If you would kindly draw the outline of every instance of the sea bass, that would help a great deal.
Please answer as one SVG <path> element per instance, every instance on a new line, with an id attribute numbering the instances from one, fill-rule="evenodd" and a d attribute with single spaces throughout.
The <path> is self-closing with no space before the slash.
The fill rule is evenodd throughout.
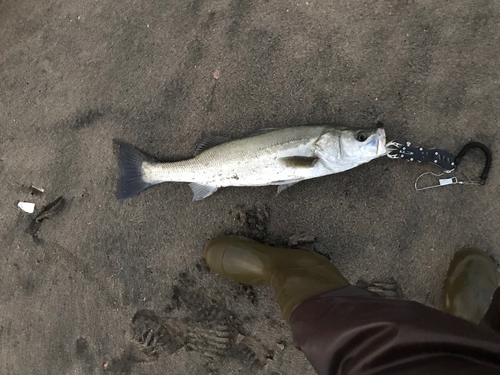
<path id="1" fill-rule="evenodd" d="M 119 200 L 129 198 L 156 184 L 170 181 L 181 182 L 188 182 L 194 194 L 193 200 L 200 200 L 211 195 L 220 187 L 233 186 L 257 186 L 278 185 L 278 193 L 299 181 L 342 172 L 387 154 L 385 133 L 383 129 L 351 128 L 334 125 L 308 125 L 278 129 L 262 129 L 242 138 L 231 140 L 225 137 L 208 135 L 202 138 L 197 144 L 195 156 L 186 160 L 162 163 L 149 158 L 128 144 L 114 140 L 120 147 L 119 161 L 121 172 L 121 183 L 117 196 Z"/>

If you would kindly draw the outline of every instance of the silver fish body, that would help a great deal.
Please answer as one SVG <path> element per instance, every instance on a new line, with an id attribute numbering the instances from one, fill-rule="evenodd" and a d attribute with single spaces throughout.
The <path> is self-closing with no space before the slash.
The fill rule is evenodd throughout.
<path id="1" fill-rule="evenodd" d="M 202 199 L 210 195 L 220 187 L 231 186 L 256 186 L 279 185 L 278 192 L 299 181 L 341 172 L 350 169 L 374 159 L 387 153 L 385 133 L 383 129 L 360 129 L 329 125 L 310 125 L 278 129 L 260 130 L 259 134 L 233 140 L 228 140 L 222 137 L 207 136 L 198 143 L 197 155 L 190 159 L 168 163 L 163 163 L 149 160 L 129 145 L 119 142 L 121 151 L 120 158 L 122 181 L 117 198 L 124 199 L 130 197 L 153 185 L 168 181 L 189 182 L 194 194 L 194 200 Z"/>

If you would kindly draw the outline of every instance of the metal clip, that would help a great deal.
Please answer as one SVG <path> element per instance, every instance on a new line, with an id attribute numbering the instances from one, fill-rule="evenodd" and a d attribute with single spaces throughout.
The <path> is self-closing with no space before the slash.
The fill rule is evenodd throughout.
<path id="1" fill-rule="evenodd" d="M 430 149 L 417 146 L 413 146 L 410 142 L 406 142 L 406 145 L 392 141 L 387 144 L 388 151 L 387 156 L 394 159 L 405 159 L 411 162 L 415 161 L 434 164 L 440 167 L 446 172 L 450 172 L 455 169 L 455 157 L 445 150 L 437 149 Z"/>
<path id="2" fill-rule="evenodd" d="M 418 180 L 425 175 L 429 174 L 436 177 L 440 177 L 447 173 L 436 174 L 432 172 L 424 172 L 416 179 L 415 184 L 415 190 L 418 191 L 430 189 L 438 187 L 441 187 L 449 185 L 457 185 L 455 184 L 464 185 L 481 185 L 481 181 L 473 181 L 466 179 L 469 181 L 463 181 L 459 180 L 456 176 L 449 178 L 443 179 L 439 179 L 439 184 L 428 186 L 422 187 L 418 187 Z"/>
<path id="3" fill-rule="evenodd" d="M 394 159 L 398 159 L 399 157 L 398 150 L 402 148 L 403 146 L 402 144 L 395 141 L 392 141 L 386 144 L 386 148 L 388 151 L 387 156 L 390 158 Z"/>

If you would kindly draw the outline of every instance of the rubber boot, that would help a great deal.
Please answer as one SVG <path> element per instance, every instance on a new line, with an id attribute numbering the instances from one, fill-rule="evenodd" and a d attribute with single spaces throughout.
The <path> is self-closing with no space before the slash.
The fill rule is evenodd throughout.
<path id="1" fill-rule="evenodd" d="M 499 285 L 499 277 L 496 266 L 486 253 L 477 250 L 469 249 L 465 249 L 458 252 L 454 257 L 450 265 L 444 288 L 444 311 L 448 313 L 465 319 L 478 325 L 483 318 L 491 303 L 494 292 Z"/>
<path id="2" fill-rule="evenodd" d="M 205 248 L 205 258 L 208 265 L 212 270 L 222 276 L 244 284 L 271 286 L 277 294 L 278 302 L 284 317 L 288 321 L 293 310 L 297 306 L 307 298 L 329 291 L 345 287 L 350 285 L 333 264 L 326 258 L 314 252 L 296 249 L 287 249 L 271 247 L 248 239 L 231 237 L 223 237 L 211 241 Z"/>

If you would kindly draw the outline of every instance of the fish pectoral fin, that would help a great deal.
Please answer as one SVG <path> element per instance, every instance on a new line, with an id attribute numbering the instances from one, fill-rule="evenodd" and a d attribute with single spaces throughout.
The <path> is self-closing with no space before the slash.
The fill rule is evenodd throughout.
<path id="1" fill-rule="evenodd" d="M 283 191 L 289 187 L 290 187 L 296 184 L 298 182 L 291 182 L 293 183 L 283 184 L 279 185 L 278 188 L 277 193 L 276 195 L 280 194 Z"/>
<path id="2" fill-rule="evenodd" d="M 208 149 L 209 149 L 226 142 L 230 140 L 230 138 L 222 136 L 208 135 L 204 135 L 196 144 L 196 148 L 194 152 L 195 156 Z"/>
<path id="3" fill-rule="evenodd" d="M 193 183 L 189 183 L 189 185 L 193 192 L 193 201 L 197 201 L 205 198 L 213 194 L 218 188 L 217 186 L 205 185 L 200 184 L 192 182 Z"/>
<path id="4" fill-rule="evenodd" d="M 291 157 L 284 157 L 279 159 L 280 163 L 281 163 L 287 167 L 296 168 L 310 168 L 314 166 L 319 159 L 320 158 L 314 157 L 297 156 L 293 156 Z"/>

